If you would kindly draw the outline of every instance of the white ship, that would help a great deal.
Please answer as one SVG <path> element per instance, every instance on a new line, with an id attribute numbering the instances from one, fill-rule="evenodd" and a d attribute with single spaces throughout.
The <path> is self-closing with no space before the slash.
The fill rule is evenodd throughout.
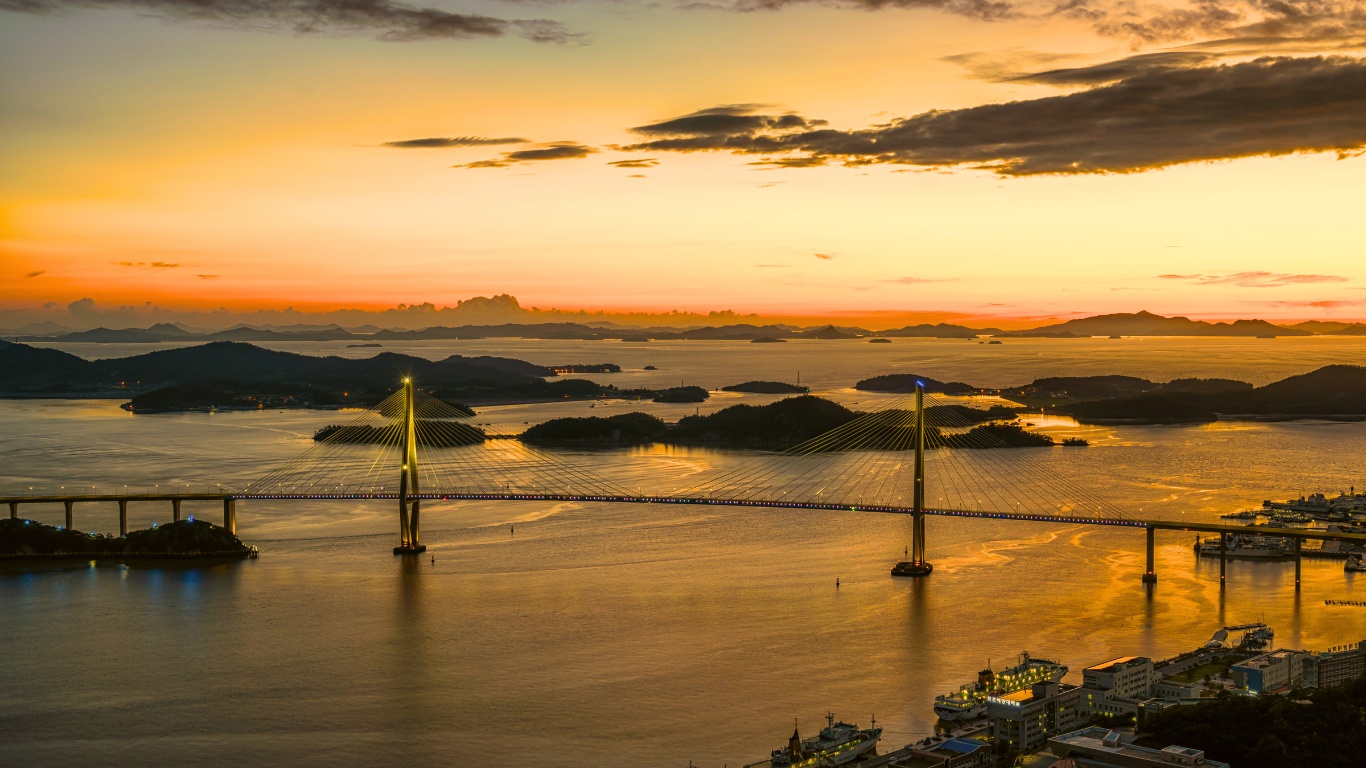
<path id="1" fill-rule="evenodd" d="M 976 683 L 962 686 L 957 692 L 937 696 L 933 710 L 941 719 L 946 721 L 970 719 L 984 715 L 986 711 L 986 697 L 990 694 L 1003 694 L 1025 689 L 1039 682 L 1057 682 L 1065 676 L 1068 670 L 1067 666 L 1051 661 L 1031 658 L 1027 651 L 1020 655 L 1019 663 L 996 674 L 989 667 L 980 672 Z"/>
<path id="2" fill-rule="evenodd" d="M 833 713 L 827 713 L 827 727 L 821 729 L 817 736 L 803 739 L 795 727 L 787 746 L 773 751 L 769 759 L 748 765 L 744 768 L 813 768 L 847 764 L 874 751 L 882 732 L 874 720 L 871 728 L 861 729 L 852 724 L 835 721 Z"/>

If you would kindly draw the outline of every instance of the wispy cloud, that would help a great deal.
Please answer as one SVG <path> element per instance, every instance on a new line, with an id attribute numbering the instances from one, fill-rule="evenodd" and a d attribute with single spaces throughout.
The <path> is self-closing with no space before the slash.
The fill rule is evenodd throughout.
<path id="1" fill-rule="evenodd" d="M 45 274 L 47 270 L 40 270 L 31 272 L 24 275 L 24 279 L 29 279 L 36 278 Z"/>
<path id="2" fill-rule="evenodd" d="M 614 167 L 628 169 L 641 169 L 650 168 L 658 165 L 659 161 L 652 158 L 646 158 L 644 159 L 634 159 L 611 161 L 606 164 Z"/>
<path id="3" fill-rule="evenodd" d="M 121 7 L 169 20 L 251 30 L 287 31 L 296 34 L 364 35 L 386 42 L 407 42 L 497 37 L 511 34 L 538 42 L 568 42 L 579 37 L 557 22 L 544 19 L 510 20 L 474 14 L 457 13 L 433 7 L 414 6 L 388 0 L 0 0 L 0 10 L 42 14 L 93 8 Z"/>
<path id="4" fill-rule="evenodd" d="M 573 141 L 552 142 L 539 148 L 504 153 L 501 159 L 485 160 L 454 166 L 456 168 L 501 168 L 520 163 L 553 160 L 584 158 L 597 152 L 597 149 Z"/>
<path id="5" fill-rule="evenodd" d="M 900 277 L 892 278 L 881 280 L 880 282 L 906 285 L 932 283 L 938 283 L 954 281 L 957 278 L 924 278 L 912 276 L 902 276 Z"/>
<path id="6" fill-rule="evenodd" d="M 834 254 L 823 253 L 814 253 L 815 258 L 822 260 L 834 260 Z"/>
<path id="7" fill-rule="evenodd" d="M 163 269 L 172 269 L 179 268 L 181 265 L 177 263 L 159 261 L 145 262 L 121 261 L 115 263 L 119 266 L 130 268 Z"/>
<path id="8" fill-rule="evenodd" d="M 221 275 L 217 274 L 197 274 L 196 276 L 201 279 L 208 280 L 212 280 L 221 278 Z"/>
<path id="9" fill-rule="evenodd" d="M 1366 305 L 1366 300 L 1314 300 L 1310 301 L 1273 301 L 1261 303 L 1269 306 L 1284 307 L 1311 308 L 1330 309 L 1344 307 Z"/>
<path id="10" fill-rule="evenodd" d="M 1187 281 L 1199 285 L 1233 285 L 1240 287 L 1271 288 L 1302 284 L 1335 283 L 1348 282 L 1350 278 L 1336 275 L 1276 273 L 1264 271 L 1251 271 L 1222 275 L 1194 274 L 1168 274 L 1158 275 L 1158 279 Z"/>
<path id="11" fill-rule="evenodd" d="M 382 146 L 391 148 L 412 149 L 468 147 L 529 143 L 528 139 L 515 137 L 495 138 L 466 136 L 451 138 L 425 138 L 386 142 Z"/>

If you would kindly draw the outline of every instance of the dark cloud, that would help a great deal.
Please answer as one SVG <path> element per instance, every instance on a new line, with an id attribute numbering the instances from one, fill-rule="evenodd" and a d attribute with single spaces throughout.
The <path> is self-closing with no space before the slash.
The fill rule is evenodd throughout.
<path id="1" fill-rule="evenodd" d="M 412 149 L 417 148 L 446 148 L 484 146 L 529 143 L 527 139 L 514 137 L 500 138 L 493 138 L 466 136 L 467 137 L 443 138 L 428 138 L 386 142 L 382 146 L 394 148 Z"/>
<path id="2" fill-rule="evenodd" d="M 36 278 L 45 274 L 46 270 L 40 270 L 31 272 L 24 275 L 24 279 L 29 279 Z"/>
<path id="3" fill-rule="evenodd" d="M 791 6 L 805 4 L 817 4 L 862 10 L 901 9 L 935 9 L 979 19 L 993 20 L 1007 18 L 1018 15 L 1012 3 L 999 0 L 738 0 L 729 8 L 742 11 L 777 10 Z"/>
<path id="4" fill-rule="evenodd" d="M 1140 6 L 1138 10 L 1123 6 L 1096 7 L 1085 0 L 1075 0 L 1061 11 L 1065 14 L 1092 21 L 1100 33 L 1147 44 L 1215 37 L 1242 41 L 1261 50 L 1298 40 L 1325 42 L 1362 38 L 1366 27 L 1366 4 L 1359 0 L 1197 0 L 1186 6 Z"/>
<path id="5" fill-rule="evenodd" d="M 492 37 L 514 34 L 537 42 L 565 42 L 575 37 L 557 22 L 542 19 L 512 20 L 446 11 L 438 8 L 413 6 L 387 0 L 0 0 L 0 10 L 34 13 L 47 13 L 78 9 L 124 8 L 172 20 L 204 23 L 235 28 L 287 30 L 297 34 L 362 34 L 386 41 L 402 42 Z"/>
<path id="6" fill-rule="evenodd" d="M 1348 277 L 1333 275 L 1276 273 L 1264 271 L 1250 271 L 1223 275 L 1187 274 L 1159 274 L 1158 279 L 1187 281 L 1201 285 L 1234 285 L 1240 287 L 1280 287 L 1289 285 L 1348 282 Z"/>
<path id="7" fill-rule="evenodd" d="M 505 154 L 506 161 L 515 162 L 549 160 L 583 158 L 598 151 L 596 149 L 573 142 L 557 142 L 547 147 L 535 149 L 521 150 Z"/>
<path id="8" fill-rule="evenodd" d="M 1056 69 L 1039 72 L 1006 76 L 996 79 L 1001 82 L 1020 82 L 1060 86 L 1096 85 L 1124 80 L 1140 75 L 1174 69 L 1196 67 L 1210 64 L 1220 57 L 1216 54 L 1193 51 L 1168 51 L 1134 56 L 1116 61 L 1081 67 Z"/>
<path id="9" fill-rule="evenodd" d="M 661 138 L 619 148 L 644 152 L 715 150 L 839 162 L 847 165 L 900 164 L 939 168 L 957 166 L 986 169 L 1004 176 L 1047 174 L 1132 173 L 1184 163 L 1311 152 L 1337 152 L 1341 158 L 1366 151 L 1366 60 L 1346 57 L 1264 58 L 1236 65 L 1148 69 L 1114 83 L 1071 94 L 954 110 L 932 111 L 859 130 L 818 129 L 789 131 L 743 129 L 737 132 Z M 802 117 L 808 125 L 822 124 Z"/>
<path id="10" fill-rule="evenodd" d="M 658 160 L 651 158 L 646 159 L 636 159 L 611 161 L 606 164 L 619 168 L 636 169 L 650 168 L 659 164 Z"/>
<path id="11" fill-rule="evenodd" d="M 771 115 L 755 114 L 763 105 L 741 104 L 737 105 L 724 105 L 702 110 L 686 115 L 630 129 L 636 133 L 652 136 L 704 137 L 756 133 L 762 131 L 780 131 L 806 129 L 827 123 L 822 120 L 811 121 L 794 114 Z"/>
<path id="12" fill-rule="evenodd" d="M 766 159 L 750 163 L 752 165 L 765 167 L 769 169 L 782 168 L 801 168 L 821 166 L 829 163 L 826 158 L 818 156 L 800 156 Z"/>
<path id="13" fill-rule="evenodd" d="M 835 257 L 831 254 L 823 253 L 814 253 L 815 258 L 822 260 L 831 260 Z"/>
<path id="14" fill-rule="evenodd" d="M 594 148 L 574 142 L 564 141 L 549 144 L 539 148 L 504 153 L 502 158 L 480 161 L 454 166 L 458 168 L 502 168 L 519 163 L 552 160 L 584 158 L 599 151 Z"/>

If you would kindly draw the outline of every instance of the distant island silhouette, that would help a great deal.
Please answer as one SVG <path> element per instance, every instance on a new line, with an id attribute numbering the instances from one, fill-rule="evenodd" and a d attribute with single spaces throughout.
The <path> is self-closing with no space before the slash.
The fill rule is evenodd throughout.
<path id="1" fill-rule="evenodd" d="M 821 451 L 862 450 L 914 450 L 914 412 L 886 411 L 875 414 L 861 414 L 827 399 L 803 395 L 760 406 L 738 404 L 707 415 L 687 416 L 672 424 L 649 414 L 636 412 L 607 417 L 570 417 L 553 419 L 528 428 L 518 439 L 529 444 L 623 446 L 656 443 L 781 450 L 802 443 L 861 418 L 869 420 L 858 436 L 832 440 L 821 447 Z M 998 406 L 988 409 L 954 405 L 927 407 L 926 447 L 930 450 L 942 447 L 974 449 L 1057 446 L 1053 437 L 1026 429 L 1012 409 Z M 952 424 L 956 429 L 948 430 L 936 424 Z"/>
<path id="2" fill-rule="evenodd" d="M 879 330 L 830 324 L 805 328 L 788 325 L 739 323 L 685 328 L 643 327 L 605 323 L 598 325 L 588 322 L 536 322 L 489 325 L 434 326 L 416 329 L 303 325 L 275 327 L 238 326 L 218 331 L 189 330 L 173 323 L 158 323 L 142 328 L 72 330 L 50 322 L 0 332 L 0 337 L 16 342 L 147 343 L 206 341 L 270 342 L 279 341 L 346 341 L 369 344 L 387 341 L 515 338 L 561 340 L 616 340 L 634 342 L 674 340 L 735 340 L 771 343 L 794 339 L 824 340 L 917 338 L 972 339 L 981 337 L 1070 339 L 1095 337 L 1160 336 L 1201 337 L 1366 336 L 1366 322 L 1309 321 L 1282 326 L 1261 319 L 1242 319 L 1229 322 L 1212 322 L 1141 312 L 1097 315 L 1025 329 L 1008 331 L 992 327 L 975 328 L 951 323 L 922 324 Z"/>

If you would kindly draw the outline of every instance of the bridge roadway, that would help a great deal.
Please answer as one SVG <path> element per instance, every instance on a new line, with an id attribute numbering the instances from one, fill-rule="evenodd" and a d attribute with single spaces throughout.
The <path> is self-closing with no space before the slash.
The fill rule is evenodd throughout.
<path id="1" fill-rule="evenodd" d="M 73 507 L 75 503 L 118 502 L 121 535 L 127 534 L 127 504 L 131 502 L 172 502 L 174 521 L 180 521 L 182 501 L 215 501 L 223 504 L 224 527 L 235 533 L 235 502 L 239 500 L 281 501 L 298 500 L 398 500 L 398 493 L 321 493 L 317 494 L 209 493 L 153 493 L 99 494 L 91 493 L 0 496 L 0 504 L 8 504 L 11 519 L 17 519 L 19 504 L 63 503 L 66 509 L 66 526 L 73 528 Z M 414 501 L 491 501 L 666 504 L 868 512 L 913 515 L 913 508 L 896 506 L 808 502 L 793 500 L 766 500 L 644 495 L 592 495 L 506 492 L 498 493 L 441 492 L 408 494 L 408 499 Z M 1142 580 L 1151 583 L 1156 581 L 1154 566 L 1154 534 L 1156 530 L 1166 530 L 1220 534 L 1221 585 L 1225 581 L 1227 534 L 1252 532 L 1247 525 L 1146 519 L 1112 518 L 1062 514 L 1040 514 L 978 510 L 926 509 L 923 514 L 933 516 L 1138 528 L 1146 529 L 1147 568 Z M 1340 541 L 1366 545 L 1366 533 L 1258 526 L 1255 534 L 1291 538 L 1295 543 L 1296 589 L 1300 584 L 1301 563 L 1300 552 L 1303 540 Z"/>

